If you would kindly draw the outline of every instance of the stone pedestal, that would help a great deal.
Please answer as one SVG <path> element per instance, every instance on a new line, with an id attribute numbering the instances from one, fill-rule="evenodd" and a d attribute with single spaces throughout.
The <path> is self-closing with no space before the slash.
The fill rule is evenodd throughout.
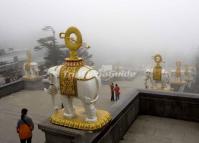
<path id="1" fill-rule="evenodd" d="M 177 81 L 173 81 L 175 82 L 171 82 L 170 85 L 173 90 L 174 91 L 178 91 L 183 92 L 185 87 L 186 82 L 184 81 L 179 82 Z"/>
<path id="2" fill-rule="evenodd" d="M 46 120 L 39 124 L 38 127 L 40 129 L 45 133 L 46 143 L 118 143 L 122 138 L 132 123 L 136 118 L 138 114 L 139 108 L 139 99 L 134 95 L 136 95 L 133 91 L 133 95 L 127 95 L 125 99 L 124 100 L 120 99 L 117 103 L 108 110 L 109 114 L 111 112 L 112 120 L 102 128 L 94 131 L 87 131 L 75 129 L 70 128 L 56 125 L 50 123 L 49 119 Z"/>
<path id="3" fill-rule="evenodd" d="M 182 120 L 193 121 L 199 122 L 199 96 L 196 94 L 189 93 L 169 92 L 152 91 L 148 90 L 140 90 L 138 95 L 140 100 L 140 109 L 139 113 L 142 115 L 149 115 L 162 117 L 178 119 Z"/>
<path id="4" fill-rule="evenodd" d="M 110 122 L 103 128 L 94 132 L 79 130 L 55 125 L 49 122 L 49 119 L 44 121 L 37 126 L 41 129 L 45 134 L 46 139 L 46 143 L 119 143 L 129 128 L 136 119 L 138 115 L 150 115 L 177 119 L 190 121 L 194 121 L 199 122 L 199 99 L 198 95 L 189 93 L 169 92 L 158 91 L 150 90 L 140 90 L 136 91 L 131 91 L 125 95 L 121 95 L 126 98 L 121 98 L 117 103 L 110 107 L 109 111 L 112 115 L 112 121 Z"/>
<path id="5" fill-rule="evenodd" d="M 45 132 L 46 143 L 84 143 L 84 142 L 86 143 L 86 136 L 87 132 L 79 130 L 77 130 L 60 126 L 55 125 L 49 122 L 49 120 L 47 120 L 38 125 L 38 128 Z"/>
<path id="6" fill-rule="evenodd" d="M 43 90 L 44 86 L 44 85 L 41 78 L 36 78 L 38 79 L 27 80 L 29 79 L 24 79 L 24 89 L 27 90 Z"/>

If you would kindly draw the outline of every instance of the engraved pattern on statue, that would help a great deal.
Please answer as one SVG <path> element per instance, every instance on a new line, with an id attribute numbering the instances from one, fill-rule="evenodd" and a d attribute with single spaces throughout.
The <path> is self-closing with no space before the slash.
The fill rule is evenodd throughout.
<path id="1" fill-rule="evenodd" d="M 75 78 L 76 73 L 79 69 L 81 67 L 66 67 L 65 65 L 61 68 L 60 75 L 60 85 L 61 93 L 62 95 L 71 96 L 77 96 L 77 85 L 76 76 Z"/>

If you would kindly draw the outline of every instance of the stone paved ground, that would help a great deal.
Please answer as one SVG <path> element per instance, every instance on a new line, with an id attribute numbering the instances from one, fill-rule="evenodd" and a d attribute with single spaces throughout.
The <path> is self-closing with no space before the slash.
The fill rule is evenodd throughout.
<path id="1" fill-rule="evenodd" d="M 139 116 L 137 119 L 129 129 L 124 138 L 120 143 L 198 143 L 199 141 L 199 123 L 185 121 L 172 119 L 156 117 L 152 116 Z"/>
<path id="2" fill-rule="evenodd" d="M 24 90 L 10 95 L 6 97 L 0 99 L 0 143 L 18 143 L 19 141 L 18 136 L 15 129 L 17 120 L 20 118 L 20 112 L 21 108 L 25 107 L 29 109 L 29 115 L 33 120 L 35 124 L 35 129 L 33 133 L 33 143 L 44 143 L 44 135 L 42 131 L 38 130 L 37 125 L 37 124 L 50 116 L 52 107 L 50 97 L 47 95 L 42 91 L 30 91 Z M 99 100 L 96 105 L 98 108 L 103 109 L 107 109 L 116 104 L 118 103 L 116 102 L 111 102 L 110 99 L 110 89 L 108 85 L 103 85 L 99 95 L 101 95 Z M 117 82 L 121 88 L 121 99 L 125 97 L 125 93 L 133 87 L 134 88 L 138 88 L 143 87 L 143 84 L 140 79 L 144 77 L 142 77 L 138 76 L 137 78 L 132 81 L 123 81 Z M 76 105 L 81 105 L 81 104 L 77 99 L 75 102 Z"/>

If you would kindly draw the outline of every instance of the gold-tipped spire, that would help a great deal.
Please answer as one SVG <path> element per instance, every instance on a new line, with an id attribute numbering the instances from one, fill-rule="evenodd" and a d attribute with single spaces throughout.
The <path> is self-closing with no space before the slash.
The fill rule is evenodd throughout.
<path id="1" fill-rule="evenodd" d="M 30 48 L 29 51 L 28 49 L 26 53 L 27 57 L 27 61 L 26 61 L 29 65 L 32 61 L 32 53 Z"/>
<path id="2" fill-rule="evenodd" d="M 180 78 L 181 80 L 181 61 L 177 61 L 176 64 L 176 78 Z"/>
<path id="3" fill-rule="evenodd" d="M 61 33 L 59 34 L 60 38 L 64 39 L 62 38 L 64 38 L 66 47 L 70 50 L 69 52 L 70 56 L 69 54 L 69 60 L 77 60 L 78 58 L 77 51 L 82 45 L 82 37 L 81 33 L 77 28 L 72 26 L 73 27 L 69 27 L 66 31 L 65 33 Z M 75 38 L 71 36 L 74 35 L 75 37 Z"/>

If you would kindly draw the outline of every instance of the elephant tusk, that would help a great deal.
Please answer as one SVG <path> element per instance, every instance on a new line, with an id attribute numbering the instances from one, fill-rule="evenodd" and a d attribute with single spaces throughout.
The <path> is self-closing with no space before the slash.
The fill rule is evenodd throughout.
<path id="1" fill-rule="evenodd" d="M 90 103 L 94 103 L 98 100 L 99 96 L 97 93 L 95 97 L 91 102 L 90 100 Z"/>

